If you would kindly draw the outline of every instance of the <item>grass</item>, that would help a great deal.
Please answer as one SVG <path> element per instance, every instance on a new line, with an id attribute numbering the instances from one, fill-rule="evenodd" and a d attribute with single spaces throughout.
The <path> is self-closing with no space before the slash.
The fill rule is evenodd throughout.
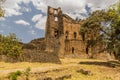
<path id="1" fill-rule="evenodd" d="M 44 63 L 34 62 L 36 63 L 25 62 L 11 63 L 0 62 L 0 70 L 4 70 L 15 69 L 22 69 L 20 68 L 25 69 L 28 67 L 35 68 L 40 67 L 49 66 L 58 65 L 56 64 L 48 63 Z"/>
<path id="2" fill-rule="evenodd" d="M 102 65 L 98 64 L 100 65 L 96 65 L 92 64 L 94 65 L 84 64 L 78 64 L 80 65 L 76 67 L 72 67 L 70 70 L 70 71 L 72 74 L 72 78 L 70 79 L 64 79 L 67 80 L 120 80 L 120 75 L 119 77 L 120 73 L 119 70 L 120 72 L 120 67 L 114 68 L 107 66 L 105 65 L 107 64 Z M 85 75 L 81 73 L 76 72 L 77 69 L 84 69 L 90 71 L 91 71 L 92 75 Z M 83 59 L 79 61 L 82 62 L 96 62 L 100 63 L 103 62 L 107 62 L 102 60 L 97 60 L 93 59 L 95 60 L 87 59 Z"/>
<path id="3" fill-rule="evenodd" d="M 109 75 L 107 71 L 103 71 L 102 68 L 98 67 L 98 66 L 87 66 L 87 65 L 84 65 L 85 66 L 81 65 L 81 67 L 79 67 L 81 69 L 81 68 L 86 70 L 90 70 L 93 75 L 85 75 L 81 73 L 76 72 L 75 68 L 71 69 L 72 74 L 73 75 L 71 79 L 66 79 L 66 80 L 115 80 L 111 78 L 111 75 L 114 76 L 114 74 L 112 74 L 112 73 Z M 108 77 L 108 78 L 107 77 Z M 110 77 L 110 78 L 109 77 Z M 108 79 L 109 78 L 109 79 Z"/>
<path id="4" fill-rule="evenodd" d="M 62 75 L 69 73 L 73 76 L 69 79 L 64 79 L 67 80 L 120 80 L 120 67 L 113 68 L 113 67 L 106 66 L 106 62 L 108 62 L 103 60 L 89 59 L 74 59 L 64 58 L 66 59 L 61 59 L 62 64 L 45 63 L 34 63 L 24 62 L 14 63 L 10 63 L 0 62 L 0 70 L 5 70 L 20 69 L 25 69 L 29 67 L 32 69 L 36 68 L 39 69 L 39 68 L 44 69 L 48 69 L 48 71 L 51 67 L 56 68 L 60 67 L 61 68 L 66 68 L 68 69 L 57 72 L 50 72 L 45 74 L 47 77 L 48 75 L 53 77 L 59 75 L 63 74 Z M 82 69 L 86 70 L 91 71 L 92 75 L 85 75 L 81 73 L 75 72 L 80 69 Z M 35 80 L 36 77 L 34 75 L 34 78 L 30 76 L 30 80 Z M 0 77 L 3 77 L 3 74 L 0 73 Z M 85 63 L 83 64 L 79 63 L 81 62 Z M 88 63 L 92 63 L 93 64 L 88 64 Z"/>
<path id="5" fill-rule="evenodd" d="M 46 63 L 42 63 L 36 62 L 30 63 L 32 62 L 24 62 L 12 63 L 0 62 L 0 70 L 4 70 L 15 69 L 22 69 L 20 68 L 25 69 L 29 67 L 34 68 L 40 67 L 51 66 L 64 65 L 75 63 L 73 64 L 78 63 L 81 61 L 81 62 L 84 61 L 102 61 L 102 60 L 88 59 L 73 59 L 67 58 L 65 59 L 60 59 L 62 63 L 62 64 Z"/>

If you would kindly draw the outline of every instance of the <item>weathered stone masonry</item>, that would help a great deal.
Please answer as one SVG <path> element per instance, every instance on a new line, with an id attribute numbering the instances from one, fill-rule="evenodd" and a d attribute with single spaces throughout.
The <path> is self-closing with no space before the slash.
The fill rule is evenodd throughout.
<path id="1" fill-rule="evenodd" d="M 48 7 L 48 11 L 47 15 L 48 13 L 46 24 L 46 32 L 45 36 L 46 44 L 46 51 L 49 52 L 57 52 L 57 53 L 66 55 L 69 54 L 81 54 L 85 52 L 85 46 L 84 42 L 83 42 L 80 34 L 79 33 L 80 28 L 82 23 L 82 20 L 79 21 L 77 20 L 72 19 L 72 18 L 65 14 L 63 14 L 61 8 L 56 9 L 51 7 Z"/>

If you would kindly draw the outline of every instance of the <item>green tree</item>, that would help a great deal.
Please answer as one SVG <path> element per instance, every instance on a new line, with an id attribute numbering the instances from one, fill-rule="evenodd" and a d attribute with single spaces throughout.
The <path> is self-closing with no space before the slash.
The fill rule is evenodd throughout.
<path id="1" fill-rule="evenodd" d="M 103 34 L 100 34 L 100 30 L 101 31 L 103 32 L 104 28 L 103 30 L 104 26 L 101 25 L 101 22 L 105 22 L 106 21 L 108 17 L 106 12 L 103 10 L 99 10 L 94 12 L 83 22 L 81 29 L 80 27 L 80 33 L 83 39 L 84 42 L 85 40 L 86 44 L 86 52 L 88 55 L 89 49 L 90 47 L 92 50 L 92 54 L 96 53 L 95 52 L 95 50 L 94 50 L 96 45 L 97 45 L 99 41 L 99 44 L 102 40 L 103 36 Z"/>
<path id="2" fill-rule="evenodd" d="M 115 10 L 114 8 L 109 12 L 109 16 L 112 16 L 113 17 L 111 21 L 111 26 L 112 30 L 110 39 L 110 43 L 112 47 L 112 49 L 115 53 L 116 58 L 120 60 L 120 1 L 119 4 L 118 2 Z"/>
<path id="3" fill-rule="evenodd" d="M 22 45 L 20 44 L 20 40 L 16 38 L 16 35 L 14 34 L 9 34 L 8 36 L 0 35 L 0 54 L 3 55 L 10 57 L 10 58 L 19 59 L 19 58 L 22 53 Z"/>
<path id="4" fill-rule="evenodd" d="M 107 11 L 102 10 L 93 12 L 84 22 L 82 25 L 81 30 L 80 28 L 80 33 L 83 38 L 84 41 L 85 39 L 86 43 L 86 53 L 87 53 L 89 48 L 91 47 L 92 48 L 93 46 L 93 49 L 96 44 L 102 42 L 100 43 L 104 43 L 105 42 L 107 46 L 105 50 L 112 52 L 113 52 L 117 53 L 115 55 L 117 59 L 119 58 L 120 54 L 120 26 L 119 28 L 120 24 L 120 5 L 118 5 L 114 8 L 111 8 Z M 109 27 L 105 27 L 107 26 L 100 24 L 103 23 L 109 23 L 110 26 Z M 98 33 L 98 34 L 96 33 L 97 31 Z"/>
<path id="5" fill-rule="evenodd" d="M 0 0 L 0 17 L 4 17 L 4 9 L 2 8 L 2 4 L 7 0 Z"/>

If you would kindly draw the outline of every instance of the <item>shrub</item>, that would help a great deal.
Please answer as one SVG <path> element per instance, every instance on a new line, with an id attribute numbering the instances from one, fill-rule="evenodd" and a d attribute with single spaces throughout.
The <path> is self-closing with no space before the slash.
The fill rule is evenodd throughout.
<path id="1" fill-rule="evenodd" d="M 17 80 L 17 77 L 20 76 L 21 76 L 22 72 L 21 71 L 18 71 L 11 73 L 9 77 L 10 80 Z"/>
<path id="2" fill-rule="evenodd" d="M 9 34 L 8 36 L 2 35 L 0 35 L 0 55 L 4 55 L 11 58 L 18 59 L 19 59 L 19 57 L 22 52 L 22 44 L 21 46 L 20 41 L 18 38 L 17 39 L 15 34 Z"/>

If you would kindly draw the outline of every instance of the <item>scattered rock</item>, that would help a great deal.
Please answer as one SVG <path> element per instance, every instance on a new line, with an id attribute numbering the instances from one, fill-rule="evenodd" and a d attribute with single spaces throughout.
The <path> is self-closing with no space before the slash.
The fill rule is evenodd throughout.
<path id="1" fill-rule="evenodd" d="M 116 66 L 116 64 L 112 63 L 111 62 L 110 67 L 115 68 Z"/>
<path id="2" fill-rule="evenodd" d="M 85 75 L 92 75 L 91 71 L 86 70 L 82 69 L 78 70 L 75 72 L 81 73 Z"/>
<path id="3" fill-rule="evenodd" d="M 56 80 L 62 80 L 71 78 L 71 74 L 68 74 L 60 76 L 56 78 L 54 79 Z"/>
<path id="4" fill-rule="evenodd" d="M 50 77 L 40 77 L 35 80 L 52 80 L 52 78 Z"/>
<path id="5" fill-rule="evenodd" d="M 51 70 L 54 72 L 59 72 L 65 70 L 67 70 L 67 68 L 63 68 L 61 69 L 57 69 Z"/>

